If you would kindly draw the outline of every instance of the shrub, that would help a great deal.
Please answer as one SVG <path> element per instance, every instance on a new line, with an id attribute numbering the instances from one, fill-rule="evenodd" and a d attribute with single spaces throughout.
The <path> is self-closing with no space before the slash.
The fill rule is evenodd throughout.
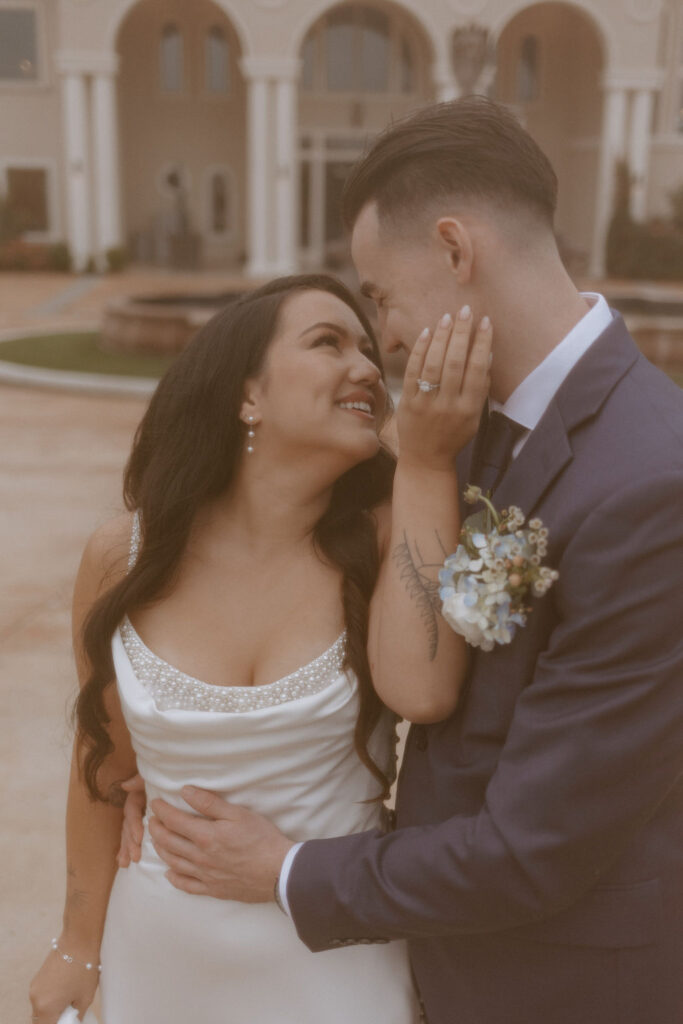
<path id="1" fill-rule="evenodd" d="M 11 206 L 6 197 L 0 196 L 0 245 L 16 240 L 19 236 L 21 232 L 21 224 L 15 208 Z"/>
<path id="2" fill-rule="evenodd" d="M 105 255 L 109 272 L 116 273 L 122 271 L 128 263 L 128 254 L 126 249 L 122 247 L 113 247 L 106 250 Z"/>
<path id="3" fill-rule="evenodd" d="M 71 258 L 68 246 L 64 243 L 51 244 L 26 242 L 20 238 L 15 238 L 0 244 L 0 270 L 11 271 L 48 271 L 68 272 L 71 268 Z"/>
<path id="4" fill-rule="evenodd" d="M 635 222 L 630 213 L 630 173 L 627 165 L 622 161 L 617 168 L 614 210 L 606 242 L 606 268 L 610 276 L 631 279 L 683 280 L 683 186 L 671 194 L 672 215 L 670 219 L 654 219 L 645 223 Z"/>
<path id="5" fill-rule="evenodd" d="M 72 268 L 72 262 L 70 250 L 66 243 L 56 243 L 50 246 L 48 259 L 50 269 L 59 272 L 70 272 Z"/>
<path id="6" fill-rule="evenodd" d="M 25 242 L 17 237 L 0 245 L 0 270 L 13 270 L 40 271 L 48 269 L 48 246 Z"/>

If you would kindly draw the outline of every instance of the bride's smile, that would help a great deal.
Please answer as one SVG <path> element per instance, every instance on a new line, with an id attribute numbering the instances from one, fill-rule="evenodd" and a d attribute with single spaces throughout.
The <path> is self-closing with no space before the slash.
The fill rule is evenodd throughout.
<path id="1" fill-rule="evenodd" d="M 272 456 L 279 460 L 304 451 L 308 457 L 316 453 L 332 460 L 335 471 L 373 456 L 379 447 L 378 432 L 383 423 L 386 406 L 386 391 L 381 374 L 379 353 L 355 314 L 345 303 L 330 293 L 312 290 L 292 295 L 283 306 L 280 323 L 261 373 L 247 384 L 242 415 L 245 420 L 252 415 L 255 426 L 254 463 Z"/>

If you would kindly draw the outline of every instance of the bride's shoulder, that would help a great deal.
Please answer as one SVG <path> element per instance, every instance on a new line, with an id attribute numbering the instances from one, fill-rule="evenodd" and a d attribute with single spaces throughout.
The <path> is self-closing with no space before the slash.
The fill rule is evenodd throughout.
<path id="1" fill-rule="evenodd" d="M 134 513 L 124 512 L 100 525 L 89 537 L 84 549 L 78 576 L 78 583 L 90 592 L 96 594 L 118 582 L 127 572 L 131 538 L 134 522 Z"/>

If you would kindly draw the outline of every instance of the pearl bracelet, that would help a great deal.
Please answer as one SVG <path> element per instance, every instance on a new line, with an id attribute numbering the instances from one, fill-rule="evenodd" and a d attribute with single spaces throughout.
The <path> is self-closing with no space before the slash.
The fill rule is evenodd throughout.
<path id="1" fill-rule="evenodd" d="M 100 964 L 86 963 L 78 960 L 69 954 L 63 952 L 59 947 L 57 938 L 56 937 L 51 940 L 51 946 L 54 951 L 58 952 L 61 957 L 66 963 L 80 966 L 89 971 L 93 970 L 102 971 L 102 965 Z"/>

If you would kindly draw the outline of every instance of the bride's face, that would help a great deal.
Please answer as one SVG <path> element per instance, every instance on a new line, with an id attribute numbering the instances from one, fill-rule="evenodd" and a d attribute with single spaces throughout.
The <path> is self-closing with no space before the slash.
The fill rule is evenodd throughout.
<path id="1" fill-rule="evenodd" d="M 385 415 L 386 393 L 374 348 L 353 310 L 337 297 L 324 291 L 296 292 L 285 301 L 281 310 L 278 328 L 269 348 L 264 369 L 258 378 L 247 382 L 242 418 L 253 415 L 256 434 L 255 449 L 275 451 L 292 455 L 322 452 L 329 454 L 335 467 L 341 471 L 374 455 L 379 448 L 378 433 Z"/>

